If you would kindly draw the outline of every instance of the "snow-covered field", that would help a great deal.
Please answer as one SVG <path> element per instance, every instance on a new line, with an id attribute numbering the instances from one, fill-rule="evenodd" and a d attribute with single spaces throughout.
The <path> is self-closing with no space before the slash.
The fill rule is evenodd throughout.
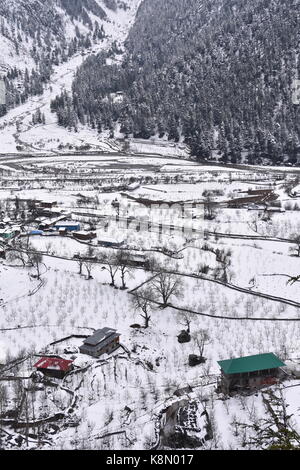
<path id="1" fill-rule="evenodd" d="M 188 146 L 182 143 L 175 143 L 169 142 L 163 139 L 159 139 L 158 137 L 153 137 L 149 140 L 135 139 L 131 139 L 129 143 L 129 152 L 136 154 L 142 153 L 151 154 L 156 154 L 168 156 L 179 157 L 188 157 L 190 153 Z"/>
<path id="2" fill-rule="evenodd" d="M 72 350 L 76 373 L 67 376 L 64 381 L 54 379 L 55 387 L 39 383 L 27 412 L 32 421 L 61 413 L 63 417 L 54 424 L 43 424 L 44 448 L 145 449 L 155 445 L 163 422 L 163 410 L 170 406 L 179 406 L 173 392 L 188 385 L 192 387 L 185 399 L 190 403 L 205 404 L 210 418 L 214 425 L 214 436 L 203 448 L 241 448 L 242 443 L 232 424 L 237 416 L 240 421 L 250 422 L 252 408 L 259 417 L 264 415 L 260 392 L 248 397 L 232 397 L 224 402 L 215 391 L 219 374 L 218 360 L 272 351 L 284 360 L 299 357 L 300 332 L 298 283 L 288 284 L 289 277 L 299 275 L 299 259 L 292 235 L 299 232 L 299 213 L 297 209 L 274 214 L 264 219 L 264 211 L 227 207 L 223 202 L 247 195 L 248 190 L 273 187 L 281 203 L 296 203 L 284 190 L 285 184 L 294 178 L 267 172 L 264 183 L 261 172 L 204 167 L 187 162 L 157 157 L 125 157 L 124 166 L 111 169 L 112 159 L 99 158 L 99 176 L 105 181 L 125 181 L 138 163 L 140 167 L 139 179 L 143 178 L 143 165 L 147 176 L 134 191 L 127 192 L 129 199 L 120 191 L 103 192 L 103 187 L 79 176 L 81 191 L 77 191 L 78 183 L 67 179 L 76 174 L 79 165 L 95 165 L 94 157 L 73 157 L 62 157 L 60 170 L 69 169 L 66 181 L 70 189 L 59 187 L 47 189 L 38 182 L 34 190 L 29 177 L 35 178 L 37 166 L 40 178 L 57 165 L 57 157 L 42 162 L 40 156 L 25 162 L 21 173 L 27 185 L 14 193 L 2 187 L 0 202 L 5 214 L 13 218 L 16 194 L 27 215 L 25 198 L 57 202 L 56 210 L 68 211 L 73 220 L 81 223 L 83 231 L 93 224 L 98 238 L 90 242 L 98 262 L 92 269 L 92 279 L 88 280 L 85 267 L 79 272 L 80 267 L 73 254 L 87 256 L 89 245 L 54 232 L 52 236 L 36 235 L 29 238 L 30 246 L 43 254 L 40 282 L 35 278 L 36 270 L 9 258 L 0 262 L 2 310 L 0 325 L 0 338 L 2 354 L 11 365 L 4 374 L 20 377 L 18 387 L 10 380 L 4 381 L 8 398 L 7 407 L 12 409 L 23 386 L 28 386 L 38 354 L 56 354 L 67 359 L 66 347 Z M 133 307 L 131 289 L 144 290 L 151 286 L 152 272 L 142 269 L 131 269 L 126 278 L 127 290 L 122 290 L 120 271 L 116 276 L 116 288 L 112 287 L 109 273 L 105 268 L 105 255 L 113 255 L 117 250 L 98 246 L 96 241 L 103 237 L 123 239 L 127 250 L 146 250 L 144 254 L 182 281 L 181 295 L 169 298 L 173 307 L 162 309 L 152 303 L 149 328 L 131 328 L 133 324 L 144 324 L 139 312 Z M 77 352 L 82 340 L 71 335 L 86 335 L 105 326 L 117 329 L 124 347 L 97 360 Z M 196 219 L 192 219 L 195 232 L 188 235 L 181 230 L 188 221 L 166 207 L 165 202 L 192 201 L 196 201 L 203 206 Z M 189 354 L 198 354 L 197 339 L 202 330 L 208 331 L 209 340 L 204 353 L 207 362 L 194 368 L 189 365 Z M 299 425 L 297 379 L 284 382 L 286 397 Z M 209 192 L 217 203 L 212 220 L 204 219 L 203 204 Z M 177 336 L 186 325 L 187 318 L 190 322 L 192 340 L 184 345 L 178 342 Z M 225 283 L 222 277 L 223 269 L 215 250 L 226 253 L 230 250 Z M 134 202 L 131 197 L 162 201 L 163 205 L 150 210 L 141 203 Z M 118 222 L 112 205 L 118 199 L 122 217 Z M 7 166 L 5 184 L 9 184 L 15 172 Z M 34 221 L 25 225 L 25 230 L 37 228 Z M 153 226 L 144 225 L 147 217 L 152 217 Z M 136 229 L 139 217 L 144 224 L 141 229 Z M 15 358 L 26 359 L 17 365 L 12 362 Z M 27 236 L 15 241 L 26 245 Z M 33 438 L 28 445 L 35 448 L 38 444 Z M 68 340 L 49 346 L 54 342 L 70 336 Z M 135 218 L 133 226 L 127 223 L 131 216 Z M 233 233 L 241 238 L 226 238 Z M 174 229 L 167 231 L 167 221 Z M 164 229 L 158 230 L 158 223 L 164 225 Z M 21 165 L 16 157 L 14 164 Z M 26 419 L 21 412 L 19 419 Z"/>

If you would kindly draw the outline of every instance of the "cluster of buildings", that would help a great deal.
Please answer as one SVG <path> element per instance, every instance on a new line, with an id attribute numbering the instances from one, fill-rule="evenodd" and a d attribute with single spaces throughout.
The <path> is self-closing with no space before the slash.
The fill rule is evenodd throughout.
<path id="1" fill-rule="evenodd" d="M 245 390 L 254 390 L 280 382 L 286 373 L 286 365 L 274 353 L 268 353 L 218 361 L 221 371 L 216 390 L 227 395 Z M 43 234 L 43 230 L 51 229 L 61 234 L 73 233 L 74 238 L 82 241 L 95 239 L 97 236 L 95 232 L 82 231 L 81 223 L 67 219 L 67 215 L 56 209 L 57 201 L 35 201 L 35 213 L 40 217 L 51 217 L 51 219 L 40 219 L 38 230 L 31 230 L 30 235 Z M 79 348 L 79 352 L 98 359 L 104 354 L 109 354 L 115 351 L 120 345 L 120 334 L 114 329 L 106 327 L 98 330 L 92 335 L 86 338 Z M 74 368 L 74 361 L 55 356 L 46 356 L 40 358 L 34 366 L 36 370 L 49 376 L 61 379 Z M 13 224 L 8 218 L 0 223 L 0 239 L 9 240 L 21 233 L 22 228 Z M 120 248 L 125 244 L 124 240 L 103 236 L 97 243 L 101 246 L 111 248 Z M 131 254 L 128 263 L 135 267 L 147 267 L 148 260 L 144 254 Z M 249 203 L 254 205 L 258 204 L 252 198 L 265 196 L 267 200 L 270 196 L 270 192 L 258 192 L 249 196 Z M 271 205 L 266 208 L 272 210 Z M 244 203 L 247 198 L 242 198 Z"/>
<path id="2" fill-rule="evenodd" d="M 98 358 L 105 354 L 110 354 L 116 350 L 120 345 L 120 334 L 115 329 L 106 327 L 105 328 L 97 330 L 94 334 L 86 338 L 83 343 L 79 348 L 80 353 L 88 355 L 95 358 Z M 33 366 L 40 372 L 47 376 L 61 379 L 74 368 L 73 360 L 68 360 L 55 356 L 44 356 Z"/>
<path id="3" fill-rule="evenodd" d="M 92 230 L 88 231 L 84 230 L 82 226 L 78 221 L 70 220 L 71 214 L 61 210 L 62 209 L 57 208 L 57 201 L 48 201 L 34 200 L 34 213 L 36 217 L 34 221 L 38 223 L 38 228 L 30 232 L 30 235 L 40 235 L 44 232 L 56 232 L 61 235 L 65 235 L 72 234 L 72 237 L 80 241 L 90 241 L 97 238 L 96 232 Z M 103 235 L 98 241 L 98 245 L 111 248 L 121 248 L 125 243 L 125 241 L 116 237 L 114 238 Z"/>
<path id="4" fill-rule="evenodd" d="M 255 391 L 263 387 L 278 384 L 289 372 L 297 378 L 293 369 L 280 360 L 274 353 L 266 353 L 218 361 L 221 371 L 217 386 L 217 392 L 229 395 L 246 391 Z M 94 358 L 99 358 L 105 354 L 110 354 L 120 347 L 120 334 L 115 329 L 106 327 L 94 332 L 94 334 L 84 339 L 83 343 L 79 348 L 79 352 Z M 37 370 L 47 376 L 53 377 L 61 379 L 74 368 L 73 360 L 69 360 L 56 356 L 48 356 L 40 358 L 34 366 Z"/>
<path id="5" fill-rule="evenodd" d="M 252 189 L 254 190 L 243 191 L 239 191 L 240 194 L 245 193 L 246 195 L 227 201 L 227 206 L 230 208 L 243 208 L 254 211 L 260 211 L 265 212 L 269 214 L 278 213 L 284 213 L 285 209 L 281 205 L 280 201 L 278 201 L 278 196 L 273 189 Z"/>
<path id="6" fill-rule="evenodd" d="M 27 214 L 28 220 L 18 225 L 8 217 L 3 218 L 0 222 L 0 239 L 9 240 L 20 234 L 33 235 L 42 234 L 43 231 L 52 230 L 60 232 L 73 232 L 80 231 L 81 228 L 80 223 L 66 220 L 71 217 L 71 215 L 57 207 L 57 201 L 29 200 L 26 201 L 31 204 L 31 208 L 29 211 L 32 215 Z M 30 232 L 25 234 L 24 225 L 31 223 L 36 224 L 36 228 L 29 231 Z"/>

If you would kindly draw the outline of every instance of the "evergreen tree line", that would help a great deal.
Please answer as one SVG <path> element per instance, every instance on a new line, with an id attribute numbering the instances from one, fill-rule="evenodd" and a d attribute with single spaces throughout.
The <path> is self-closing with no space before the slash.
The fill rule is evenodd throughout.
<path id="1" fill-rule="evenodd" d="M 41 112 L 40 108 L 39 107 L 34 114 L 33 112 L 32 119 L 32 124 L 35 125 L 45 125 L 46 121 L 45 116 L 45 114 Z"/>
<path id="2" fill-rule="evenodd" d="M 219 154 L 223 161 L 239 162 L 246 155 L 249 163 L 257 162 L 265 158 L 279 162 L 287 158 L 294 163 L 300 150 L 300 116 L 299 107 L 293 98 L 293 85 L 296 78 L 300 76 L 299 44 L 300 20 L 299 0 L 159 0 L 144 0 L 139 9 L 137 17 L 126 43 L 126 56 L 121 66 L 107 61 L 108 53 L 88 58 L 78 70 L 73 85 L 72 101 L 77 119 L 99 130 L 108 129 L 113 131 L 119 122 L 125 136 L 148 138 L 153 135 L 165 136 L 174 141 L 184 140 L 199 158 L 210 158 Z M 123 92 L 122 99 L 114 99 L 117 92 Z M 71 101 L 65 100 L 69 107 Z"/>

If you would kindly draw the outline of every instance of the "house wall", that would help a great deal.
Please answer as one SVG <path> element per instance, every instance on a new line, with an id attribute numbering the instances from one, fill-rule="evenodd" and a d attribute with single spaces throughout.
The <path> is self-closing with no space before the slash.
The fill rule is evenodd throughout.
<path id="1" fill-rule="evenodd" d="M 220 383 L 220 387 L 224 393 L 228 393 L 236 387 L 247 387 L 254 388 L 266 385 L 271 385 L 277 383 L 279 372 L 279 368 L 274 369 L 249 373 L 239 374 L 235 374 L 227 375 L 223 373 L 221 379 Z"/>
<path id="2" fill-rule="evenodd" d="M 80 225 L 69 226 L 61 225 L 55 225 L 55 227 L 57 230 L 64 229 L 67 231 L 75 231 L 80 230 Z"/>
<path id="3" fill-rule="evenodd" d="M 81 240 L 91 240 L 97 237 L 97 235 L 96 234 L 92 234 L 86 233 L 88 234 L 74 234 L 74 238 Z"/>
<path id="4" fill-rule="evenodd" d="M 94 347 L 85 345 L 82 345 L 79 349 L 82 354 L 86 354 L 94 357 L 98 357 L 106 353 L 110 353 L 117 349 L 119 346 L 119 338 L 116 338 L 114 341 L 103 347 L 101 347 L 101 344 Z"/>
<path id="5" fill-rule="evenodd" d="M 61 371 L 59 370 L 38 368 L 37 370 L 40 372 L 42 372 L 45 376 L 62 379 L 66 374 L 68 372 Z"/>

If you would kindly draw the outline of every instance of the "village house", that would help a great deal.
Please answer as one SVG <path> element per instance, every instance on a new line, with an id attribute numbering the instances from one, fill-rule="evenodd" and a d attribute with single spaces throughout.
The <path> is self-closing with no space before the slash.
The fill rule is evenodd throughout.
<path id="1" fill-rule="evenodd" d="M 65 375 L 73 369 L 73 361 L 63 359 L 59 357 L 42 357 L 34 366 L 37 370 L 47 376 L 61 379 L 65 377 Z"/>
<path id="2" fill-rule="evenodd" d="M 63 221 L 55 224 L 54 228 L 59 231 L 59 230 L 63 230 L 67 232 L 71 232 L 80 231 L 81 225 L 80 227 L 80 223 L 72 221 Z"/>
<path id="3" fill-rule="evenodd" d="M 52 209 L 40 207 L 37 207 L 35 210 L 35 215 L 42 217 L 57 217 L 61 214 L 60 210 L 56 209 Z"/>
<path id="4" fill-rule="evenodd" d="M 94 232 L 87 232 L 81 231 L 79 232 L 75 232 L 73 235 L 73 237 L 79 240 L 86 241 L 88 241 L 97 238 L 97 234 Z"/>
<path id="5" fill-rule="evenodd" d="M 116 350 L 119 346 L 119 342 L 120 334 L 114 329 L 105 327 L 105 328 L 97 330 L 94 334 L 86 339 L 83 344 L 79 349 L 82 354 L 86 354 L 94 357 L 98 357 L 105 353 L 108 354 Z"/>
<path id="6" fill-rule="evenodd" d="M 130 184 L 129 184 L 127 189 L 130 191 L 133 191 L 139 188 L 140 188 L 140 184 L 139 182 L 135 182 Z"/>
<path id="7" fill-rule="evenodd" d="M 30 235 L 31 236 L 40 236 L 44 234 L 45 233 L 41 230 L 33 230 L 29 231 L 26 235 L 26 236 Z"/>
<path id="8" fill-rule="evenodd" d="M 284 213 L 286 212 L 284 208 L 282 207 L 270 206 L 266 208 L 266 211 L 269 213 Z"/>
<path id="9" fill-rule="evenodd" d="M 218 384 L 218 390 L 226 394 L 244 389 L 256 389 L 268 385 L 272 385 L 278 383 L 280 379 L 284 374 L 280 368 L 286 366 L 277 356 L 272 353 L 267 353 L 220 361 L 217 362 L 221 368 L 221 378 Z"/>
<path id="10" fill-rule="evenodd" d="M 133 267 L 139 267 L 148 269 L 150 265 L 149 259 L 143 254 L 136 253 L 138 254 L 131 254 L 128 259 L 127 261 L 128 265 L 129 265 Z"/>
<path id="11" fill-rule="evenodd" d="M 56 206 L 57 206 L 57 201 L 40 201 L 39 207 L 40 206 L 42 208 L 52 208 Z"/>
<path id="12" fill-rule="evenodd" d="M 110 237 L 102 236 L 101 237 L 99 241 L 98 239 L 98 245 L 105 247 L 112 248 L 118 248 L 124 245 L 124 240 L 116 239 Z"/>
<path id="13" fill-rule="evenodd" d="M 57 206 L 57 201 L 53 200 L 46 201 L 38 199 L 30 199 L 32 200 L 23 199 L 26 201 L 30 201 L 30 205 L 35 207 L 46 208 L 51 208 Z"/>
<path id="14" fill-rule="evenodd" d="M 60 215 L 59 217 L 49 218 L 36 218 L 35 220 L 39 225 L 38 224 L 39 229 L 44 230 L 50 229 L 51 228 L 62 221 L 66 220 L 67 219 L 67 215 Z"/>
<path id="15" fill-rule="evenodd" d="M 14 236 L 14 232 L 10 229 L 6 228 L 8 229 L 1 229 L 0 232 L 0 238 L 5 239 L 3 240 L 8 240 L 13 238 Z"/>
<path id="16" fill-rule="evenodd" d="M 48 230 L 53 226 L 53 222 L 51 220 L 45 219 L 43 221 L 38 224 L 38 229 L 41 230 Z M 40 220 L 41 219 L 36 219 L 36 222 L 39 222 Z"/>

